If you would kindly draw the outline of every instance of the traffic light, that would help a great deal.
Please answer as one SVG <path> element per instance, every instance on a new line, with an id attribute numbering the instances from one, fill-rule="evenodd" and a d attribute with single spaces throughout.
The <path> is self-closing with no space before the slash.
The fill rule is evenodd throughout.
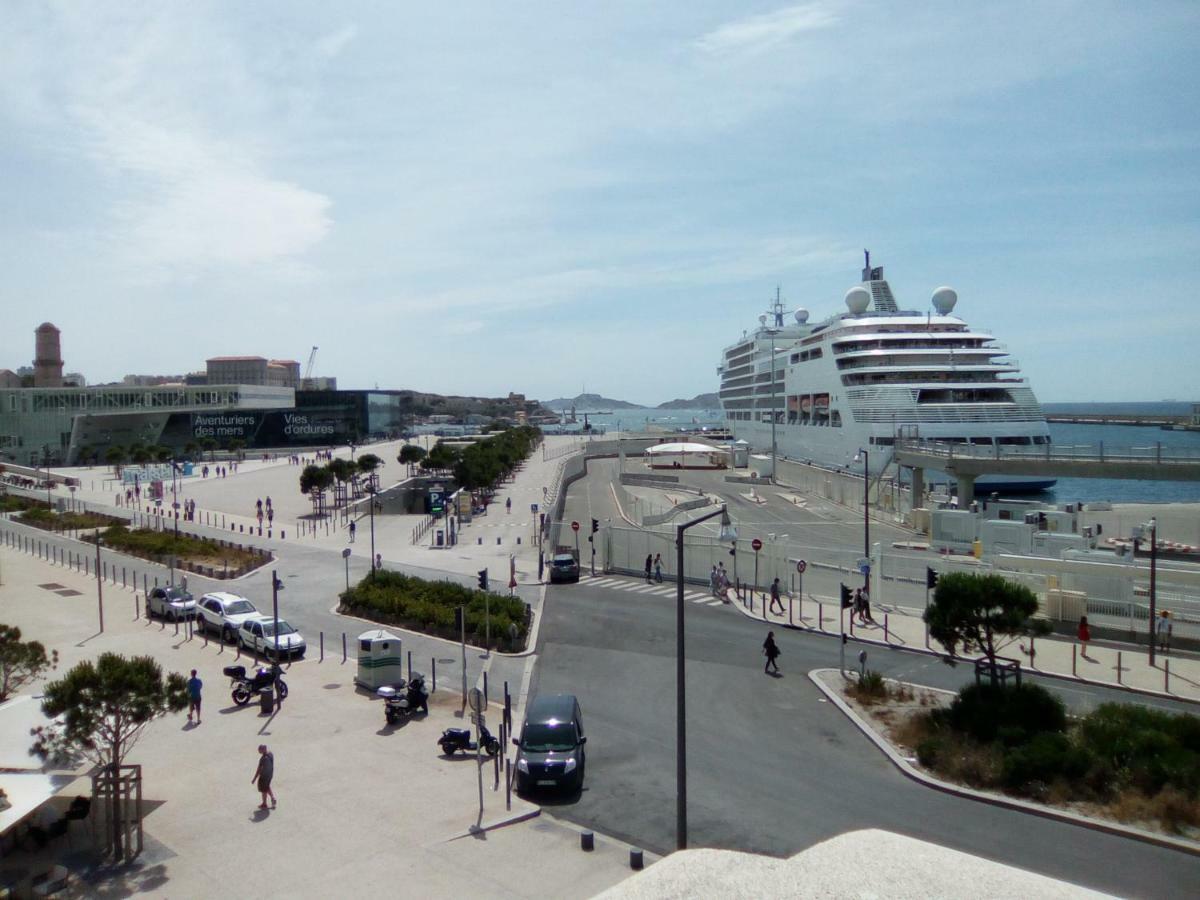
<path id="1" fill-rule="evenodd" d="M 599 530 L 599 522 L 597 518 L 591 518 L 591 533 L 594 534 Z"/>
<path id="2" fill-rule="evenodd" d="M 841 608 L 845 609 L 852 607 L 852 598 L 851 591 L 844 583 L 840 585 L 840 598 Z"/>
<path id="3" fill-rule="evenodd" d="M 926 589 L 932 589 L 936 588 L 938 582 L 939 574 L 930 567 L 927 567 L 926 582 Z"/>
<path id="4" fill-rule="evenodd" d="M 486 568 L 478 572 L 478 589 L 486 592 L 489 588 L 488 573 L 488 569 Z"/>

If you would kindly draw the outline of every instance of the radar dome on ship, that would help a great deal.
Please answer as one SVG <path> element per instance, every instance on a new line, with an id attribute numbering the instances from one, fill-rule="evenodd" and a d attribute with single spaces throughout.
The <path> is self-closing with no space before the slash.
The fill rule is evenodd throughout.
<path id="1" fill-rule="evenodd" d="M 958 299 L 956 291 L 950 287 L 943 286 L 936 289 L 932 295 L 932 304 L 937 313 L 943 315 L 949 314 L 954 308 Z"/>
<path id="2" fill-rule="evenodd" d="M 804 324 L 807 322 L 809 315 L 809 311 L 804 308 L 797 308 L 794 313 L 795 321 L 799 324 Z"/>
<path id="3" fill-rule="evenodd" d="M 845 296 L 845 303 L 850 313 L 857 315 L 861 315 L 868 309 L 871 299 L 870 293 L 864 288 L 860 286 L 856 286 L 848 291 Z"/>

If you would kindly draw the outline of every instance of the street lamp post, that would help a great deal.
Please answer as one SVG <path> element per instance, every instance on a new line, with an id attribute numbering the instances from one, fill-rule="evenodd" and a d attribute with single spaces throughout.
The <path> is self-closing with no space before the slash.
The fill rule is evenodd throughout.
<path id="1" fill-rule="evenodd" d="M 676 828 L 677 849 L 687 849 L 686 730 L 685 645 L 684 560 L 684 532 L 689 528 L 721 515 L 721 531 L 719 540 L 736 540 L 737 534 L 729 517 L 726 506 L 722 505 L 718 510 L 677 526 L 677 558 L 676 563 L 677 611 L 677 658 L 676 662 L 677 704 L 677 818 Z"/>
<path id="2" fill-rule="evenodd" d="M 172 511 L 174 519 L 174 536 L 176 541 L 178 541 L 179 535 L 179 505 L 177 499 L 177 474 L 178 468 L 176 459 L 171 459 L 172 473 L 172 494 L 173 498 L 172 507 Z"/>
<path id="3" fill-rule="evenodd" d="M 371 577 L 374 581 L 376 567 L 374 514 L 375 508 L 375 492 L 373 484 L 368 484 L 368 498 L 370 506 L 370 528 L 371 550 Z"/>
<path id="4" fill-rule="evenodd" d="M 1156 518 L 1152 518 L 1149 523 L 1151 544 L 1150 555 L 1150 573 L 1149 596 L 1150 603 L 1149 618 L 1149 660 L 1151 667 L 1156 664 L 1155 629 L 1156 623 L 1156 574 L 1157 552 L 1157 531 Z"/>
<path id="5" fill-rule="evenodd" d="M 860 455 L 863 466 L 864 492 L 863 501 L 864 555 L 864 559 L 870 560 L 869 498 L 869 451 L 861 447 L 855 457 L 855 461 L 859 461 Z M 870 572 L 869 567 L 864 574 L 864 590 L 869 596 L 870 578 Z"/>

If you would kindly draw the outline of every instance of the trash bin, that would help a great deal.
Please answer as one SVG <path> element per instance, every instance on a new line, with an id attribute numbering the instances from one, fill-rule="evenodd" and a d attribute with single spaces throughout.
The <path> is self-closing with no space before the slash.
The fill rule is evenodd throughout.
<path id="1" fill-rule="evenodd" d="M 440 529 L 436 531 L 436 546 L 440 547 L 444 546 L 445 538 L 444 531 Z"/>
<path id="2" fill-rule="evenodd" d="M 266 687 L 262 689 L 260 696 L 260 706 L 262 714 L 272 714 L 274 707 L 274 690 L 270 687 Z"/>

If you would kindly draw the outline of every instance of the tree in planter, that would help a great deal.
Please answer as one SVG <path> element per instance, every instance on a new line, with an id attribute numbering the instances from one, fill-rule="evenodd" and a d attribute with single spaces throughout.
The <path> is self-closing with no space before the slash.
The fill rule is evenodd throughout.
<path id="1" fill-rule="evenodd" d="M 228 448 L 231 452 L 235 453 L 239 461 L 244 459 L 244 450 L 246 446 L 246 441 L 239 438 L 229 440 L 228 444 Z"/>
<path id="2" fill-rule="evenodd" d="M 299 482 L 301 492 L 309 497 L 313 505 L 315 515 L 323 515 L 324 493 L 330 486 L 335 478 L 327 467 L 310 464 L 305 467 L 300 476 Z"/>
<path id="3" fill-rule="evenodd" d="M 940 576 L 934 595 L 923 616 L 931 637 L 944 647 L 951 659 L 947 660 L 953 665 L 955 656 L 973 653 L 982 654 L 988 661 L 993 681 L 996 677 L 996 660 L 999 652 L 1022 636 L 1047 634 L 1051 629 L 1048 621 L 1032 618 L 1038 610 L 1037 596 L 1029 588 L 994 574 L 949 573 Z"/>
<path id="4" fill-rule="evenodd" d="M 171 448 L 161 445 L 156 445 L 150 449 L 154 460 L 159 463 L 166 463 L 171 461 L 175 454 Z"/>
<path id="5" fill-rule="evenodd" d="M 357 461 L 357 470 L 367 476 L 369 483 L 369 489 L 373 491 L 378 491 L 378 479 L 377 470 L 383 466 L 384 462 L 380 457 L 372 453 L 360 455 Z"/>
<path id="6" fill-rule="evenodd" d="M 346 502 L 346 485 L 354 476 L 356 469 L 355 464 L 351 461 L 340 457 L 336 457 L 327 464 L 326 468 L 336 481 L 335 494 L 335 505 Z"/>
<path id="7" fill-rule="evenodd" d="M 203 450 L 209 453 L 210 462 L 215 462 L 215 450 L 218 446 L 218 442 L 213 437 L 207 436 L 201 438 L 198 443 Z"/>
<path id="8" fill-rule="evenodd" d="M 21 632 L 18 627 L 0 624 L 0 703 L 9 699 L 10 695 L 26 684 L 38 678 L 45 670 L 57 668 L 58 653 L 56 649 L 48 656 L 44 647 L 40 642 L 34 641 L 22 642 Z"/>
<path id="9" fill-rule="evenodd" d="M 193 460 L 198 455 L 200 448 L 199 444 L 195 441 L 188 441 L 183 448 L 183 454 L 186 459 Z"/>
<path id="10" fill-rule="evenodd" d="M 421 468 L 427 470 L 451 470 L 460 457 L 460 451 L 444 443 L 438 442 L 421 462 Z"/>
<path id="11" fill-rule="evenodd" d="M 105 460 L 108 465 L 112 466 L 116 475 L 120 476 L 121 467 L 128 457 L 127 451 L 123 446 L 117 445 L 112 445 L 105 451 Z"/>
<path id="12" fill-rule="evenodd" d="M 118 777 L 121 764 L 149 723 L 169 712 L 178 712 L 186 707 L 188 700 L 185 678 L 177 672 L 164 676 L 159 663 L 147 656 L 129 658 L 113 653 L 103 653 L 96 661 L 86 660 L 76 664 L 63 678 L 46 685 L 42 707 L 44 714 L 57 721 L 32 731 L 36 741 L 32 749 L 43 758 L 74 759 L 82 757 L 109 771 L 114 780 Z M 118 793 L 114 791 L 109 819 L 112 829 L 112 845 L 115 855 L 120 857 L 123 843 Z"/>
<path id="13" fill-rule="evenodd" d="M 407 444 L 402 447 L 396 461 L 407 466 L 411 476 L 413 466 L 419 464 L 427 456 L 427 452 L 422 446 L 411 444 Z"/>
<path id="14" fill-rule="evenodd" d="M 129 457 L 132 462 L 138 465 L 143 465 L 151 461 L 153 457 L 151 449 L 141 445 L 136 445 L 130 448 Z"/>

